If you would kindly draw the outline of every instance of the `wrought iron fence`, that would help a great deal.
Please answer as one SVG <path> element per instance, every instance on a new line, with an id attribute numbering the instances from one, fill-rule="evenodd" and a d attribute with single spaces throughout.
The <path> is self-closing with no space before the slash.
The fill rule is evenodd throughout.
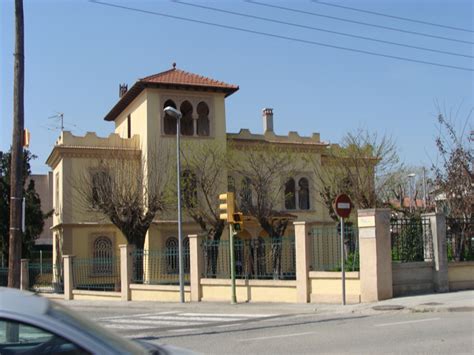
<path id="1" fill-rule="evenodd" d="M 296 266 L 295 243 L 294 236 L 289 237 L 275 238 L 256 238 L 249 240 L 241 240 L 236 238 L 234 246 L 235 267 L 236 277 L 242 279 L 281 279 L 294 280 L 296 277 Z M 230 278 L 230 249 L 229 240 L 204 240 L 201 246 L 204 262 L 203 278 Z"/>
<path id="2" fill-rule="evenodd" d="M 433 246 L 431 228 L 429 219 L 421 218 L 397 218 L 391 220 L 390 224 L 391 240 L 392 260 L 402 262 L 429 261 L 433 260 Z"/>
<path id="3" fill-rule="evenodd" d="M 6 267 L 0 267 L 0 286 L 6 287 L 8 284 L 8 268 Z"/>
<path id="4" fill-rule="evenodd" d="M 449 261 L 470 261 L 474 260 L 474 219 L 467 220 L 462 218 L 446 218 L 446 230 L 447 252 Z"/>
<path id="5" fill-rule="evenodd" d="M 72 263 L 73 269 L 73 280 L 75 289 L 86 290 L 109 291 L 120 291 L 121 284 L 120 273 L 120 258 L 116 257 L 110 257 L 108 258 L 74 258 Z"/>
<path id="6" fill-rule="evenodd" d="M 135 250 L 133 254 L 133 268 L 132 283 L 151 284 L 174 285 L 179 284 L 179 258 L 178 247 L 174 248 L 166 248 L 163 250 Z M 185 284 L 189 284 L 189 269 L 190 265 L 189 256 L 189 248 L 183 247 L 183 256 L 184 276 Z"/>
<path id="7" fill-rule="evenodd" d="M 63 293 L 63 282 L 62 267 L 57 265 L 41 263 L 28 263 L 29 283 L 29 289 L 39 292 L 48 292 Z"/>
<path id="8" fill-rule="evenodd" d="M 335 225 L 318 226 L 314 227 L 311 232 L 311 265 L 311 270 L 316 271 L 341 271 L 341 235 L 340 224 Z M 351 224 L 344 224 L 344 244 L 345 266 L 345 271 L 359 271 L 359 254 L 358 227 Z"/>

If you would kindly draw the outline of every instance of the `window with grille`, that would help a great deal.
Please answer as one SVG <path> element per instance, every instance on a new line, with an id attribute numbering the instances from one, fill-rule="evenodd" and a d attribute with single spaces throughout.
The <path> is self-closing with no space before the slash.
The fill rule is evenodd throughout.
<path id="1" fill-rule="evenodd" d="M 99 236 L 94 240 L 93 249 L 93 273 L 97 275 L 111 275 L 113 272 L 113 244 L 110 238 L 106 236 Z"/>

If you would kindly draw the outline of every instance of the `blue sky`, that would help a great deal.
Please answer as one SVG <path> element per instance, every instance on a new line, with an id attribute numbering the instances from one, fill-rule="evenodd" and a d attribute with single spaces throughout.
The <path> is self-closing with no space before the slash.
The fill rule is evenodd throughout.
<path id="1" fill-rule="evenodd" d="M 48 117 L 64 111 L 66 128 L 80 135 L 92 130 L 103 136 L 113 131 L 113 123 L 103 121 L 103 117 L 117 101 L 119 83 L 133 84 L 136 79 L 166 70 L 176 61 L 178 68 L 239 85 L 241 90 L 228 98 L 226 110 L 228 132 L 235 132 L 245 127 L 256 133 L 262 133 L 261 108 L 274 107 L 275 132 L 282 135 L 294 130 L 305 136 L 318 131 L 324 141 L 337 142 L 347 132 L 362 127 L 378 133 L 391 135 L 397 141 L 402 159 L 409 165 L 429 165 L 436 156 L 434 138 L 437 132 L 435 100 L 449 109 L 461 107 L 460 121 L 474 105 L 472 72 L 388 59 L 209 26 L 94 4 L 86 0 L 24 0 L 25 26 L 25 126 L 32 131 L 31 151 L 39 157 L 32 165 L 34 173 L 44 173 L 49 169 L 44 163 L 60 132 L 44 128 L 54 126 L 54 121 Z M 312 41 L 463 67 L 474 68 L 472 59 L 393 46 L 213 12 L 167 1 L 103 0 L 116 4 Z M 473 45 L 384 30 L 237 1 L 203 1 L 198 4 L 315 27 L 469 55 L 473 56 Z M 473 29 L 473 3 L 468 0 L 432 0 L 338 1 L 326 0 L 334 3 L 449 25 Z M 14 1 L 2 0 L 0 6 L 1 73 L 1 121 L 0 150 L 6 150 L 11 145 L 14 32 Z M 402 21 L 316 4 L 309 1 L 260 1 L 312 12 L 474 42 L 474 34 Z"/>

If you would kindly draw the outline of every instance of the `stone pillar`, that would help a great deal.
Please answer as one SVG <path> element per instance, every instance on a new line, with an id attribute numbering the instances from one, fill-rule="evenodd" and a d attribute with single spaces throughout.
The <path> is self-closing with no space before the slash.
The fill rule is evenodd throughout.
<path id="1" fill-rule="evenodd" d="M 427 213 L 422 215 L 422 218 L 428 219 L 430 223 L 433 248 L 433 260 L 434 264 L 433 275 L 433 280 L 436 292 L 449 292 L 448 267 L 447 249 L 446 240 L 446 218 L 444 214 L 438 213 Z"/>
<path id="2" fill-rule="evenodd" d="M 28 290 L 29 288 L 29 260 L 27 259 L 21 259 L 21 272 L 20 277 L 21 275 L 20 284 L 20 289 L 23 290 Z"/>
<path id="3" fill-rule="evenodd" d="M 131 301 L 131 294 L 130 285 L 132 280 L 133 266 L 133 252 L 134 248 L 132 245 L 122 244 L 119 245 L 120 253 L 120 269 L 121 291 L 121 297 L 122 301 Z"/>
<path id="4" fill-rule="evenodd" d="M 360 261 L 360 275 L 361 297 L 362 302 L 371 302 L 393 298 L 392 272 L 391 243 L 390 226 L 390 209 L 366 209 L 368 210 L 358 210 L 359 245 Z"/>
<path id="5" fill-rule="evenodd" d="M 74 281 L 73 278 L 73 260 L 74 256 L 72 255 L 65 255 L 63 256 L 63 260 L 64 266 L 63 264 L 64 290 L 64 299 L 67 300 L 72 300 L 73 298 Z"/>
<path id="6" fill-rule="evenodd" d="M 295 231 L 295 246 L 296 268 L 297 297 L 297 303 L 307 303 L 309 299 L 309 289 L 308 285 L 309 279 L 310 253 L 310 245 L 308 235 L 306 231 L 306 222 L 302 221 L 293 222 Z"/>
<path id="7" fill-rule="evenodd" d="M 200 284 L 200 281 L 203 269 L 203 257 L 201 247 L 201 237 L 198 235 L 188 235 L 189 240 L 190 266 L 190 283 L 191 301 L 195 302 L 199 302 L 202 296 L 202 292 Z"/>

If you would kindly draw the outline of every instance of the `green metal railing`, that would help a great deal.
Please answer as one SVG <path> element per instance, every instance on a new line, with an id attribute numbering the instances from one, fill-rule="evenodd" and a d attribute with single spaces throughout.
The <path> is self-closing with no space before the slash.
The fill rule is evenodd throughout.
<path id="1" fill-rule="evenodd" d="M 289 237 L 275 238 L 256 238 L 249 240 L 236 240 L 234 245 L 236 277 L 240 279 L 283 279 L 294 280 L 296 277 L 296 264 L 295 245 L 294 236 Z M 201 249 L 203 254 L 204 266 L 203 277 L 208 278 L 230 278 L 230 247 L 228 239 L 219 241 L 207 240 L 202 242 Z"/>
<path id="2" fill-rule="evenodd" d="M 135 250 L 133 254 L 133 268 L 132 283 L 148 284 L 179 285 L 179 257 L 178 248 L 167 248 L 163 250 Z M 184 277 L 185 284 L 189 284 L 189 269 L 190 265 L 189 248 L 183 247 L 183 255 Z"/>
<path id="3" fill-rule="evenodd" d="M 474 261 L 474 219 L 453 218 L 451 217 L 446 219 L 446 241 L 448 260 L 451 261 Z"/>
<path id="4" fill-rule="evenodd" d="M 50 264 L 40 263 L 28 263 L 29 281 L 29 289 L 39 292 L 50 292 L 63 293 L 63 279 L 62 270 L 61 266 L 54 265 Z"/>
<path id="5" fill-rule="evenodd" d="M 109 291 L 120 291 L 121 284 L 120 271 L 120 258 L 116 257 L 111 257 L 109 258 L 74 258 L 72 262 L 73 274 L 73 283 L 75 289 L 86 290 Z"/>
<path id="6" fill-rule="evenodd" d="M 0 286 L 6 287 L 8 284 L 8 267 L 0 267 Z"/>
<path id="7" fill-rule="evenodd" d="M 392 261 L 405 262 L 414 262 L 419 261 L 432 260 L 433 256 L 433 247 L 430 220 L 422 218 L 397 218 L 391 220 L 390 224 L 392 256 Z"/>
<path id="8" fill-rule="evenodd" d="M 321 226 L 314 227 L 311 231 L 311 237 L 312 241 L 310 249 L 311 251 L 311 270 L 316 271 L 341 271 L 341 247 L 340 224 Z M 359 271 L 359 254 L 358 231 L 357 226 L 346 224 L 344 227 L 344 243 L 345 265 L 345 271 Z"/>

